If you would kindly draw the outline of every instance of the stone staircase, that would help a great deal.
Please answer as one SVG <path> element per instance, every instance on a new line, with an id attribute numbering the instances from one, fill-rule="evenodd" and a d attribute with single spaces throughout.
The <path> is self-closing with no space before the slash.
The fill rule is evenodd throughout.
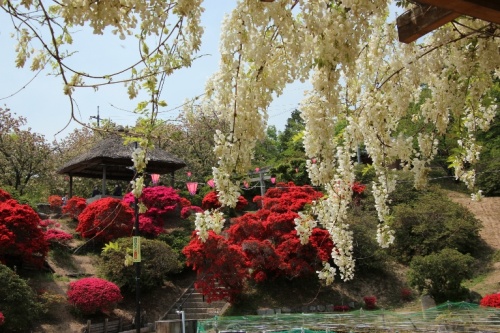
<path id="1" fill-rule="evenodd" d="M 177 301 L 163 316 L 160 320 L 170 320 L 181 319 L 181 315 L 180 310 L 184 311 L 185 320 L 194 320 L 209 319 L 221 314 L 229 304 L 224 301 L 219 301 L 208 303 L 205 301 L 203 295 L 196 290 L 192 284 Z"/>

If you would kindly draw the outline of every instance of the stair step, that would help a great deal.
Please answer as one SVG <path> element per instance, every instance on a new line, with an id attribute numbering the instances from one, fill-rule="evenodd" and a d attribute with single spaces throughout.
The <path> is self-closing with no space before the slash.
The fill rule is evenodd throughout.
<path id="1" fill-rule="evenodd" d="M 192 314 L 186 315 L 185 313 L 185 320 L 190 320 L 194 319 L 198 320 L 203 319 L 210 319 L 219 314 L 217 313 L 203 313 L 205 314 L 195 313 L 197 314 Z M 162 319 L 165 320 L 172 320 L 181 319 L 180 315 L 176 314 L 168 314 Z"/>

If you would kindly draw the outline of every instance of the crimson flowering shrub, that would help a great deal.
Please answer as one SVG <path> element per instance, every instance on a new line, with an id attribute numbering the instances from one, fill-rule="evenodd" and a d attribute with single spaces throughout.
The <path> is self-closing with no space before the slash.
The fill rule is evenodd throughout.
<path id="1" fill-rule="evenodd" d="M 375 309 L 377 300 L 375 296 L 365 296 L 363 299 L 365 303 L 365 308 L 368 309 Z"/>
<path id="2" fill-rule="evenodd" d="M 67 292 L 68 301 L 80 311 L 86 314 L 93 314 L 97 312 L 109 313 L 115 307 L 117 303 L 123 299 L 119 288 L 113 283 L 100 278 L 90 277 L 77 280 L 79 281 L 70 282 L 68 291 Z"/>
<path id="3" fill-rule="evenodd" d="M 186 219 L 190 217 L 191 215 L 199 212 L 202 213 L 203 211 L 204 210 L 197 206 L 184 206 L 181 210 L 181 217 L 182 219 Z"/>
<path id="4" fill-rule="evenodd" d="M 2 326 L 5 322 L 5 318 L 2 312 L 0 312 L 0 326 Z"/>
<path id="5" fill-rule="evenodd" d="M 244 286 L 244 282 L 248 276 L 248 266 L 245 254 L 240 247 L 229 243 L 225 238 L 210 231 L 209 236 L 205 243 L 201 242 L 194 232 L 190 243 L 184 248 L 182 252 L 187 258 L 186 264 L 196 270 L 198 278 L 204 276 L 196 281 L 195 286 L 197 289 L 201 290 L 207 301 L 210 302 L 223 299 L 232 303 L 242 291 Z"/>
<path id="6" fill-rule="evenodd" d="M 401 299 L 405 301 L 408 301 L 412 299 L 412 293 L 411 289 L 406 288 L 402 288 L 401 291 Z"/>
<path id="7" fill-rule="evenodd" d="M 140 221 L 140 233 L 146 236 L 155 237 L 164 231 L 164 225 L 168 214 L 176 210 L 181 204 L 181 198 L 177 192 L 172 187 L 158 186 L 154 187 L 149 187 L 144 189 L 140 198 L 139 197 L 139 202 L 146 206 L 147 210 L 145 213 L 141 214 Z M 126 204 L 130 205 L 134 204 L 135 199 L 132 193 L 129 193 L 124 196 L 123 200 Z"/>
<path id="8" fill-rule="evenodd" d="M 51 195 L 50 197 L 49 195 L 48 201 L 51 208 L 57 208 L 61 207 L 63 202 L 62 201 L 62 197 L 57 195 Z"/>
<path id="9" fill-rule="evenodd" d="M 72 235 L 62 230 L 58 229 L 50 229 L 45 232 L 45 240 L 52 246 L 67 246 L 69 241 L 74 238 L 73 237 Z"/>
<path id="10" fill-rule="evenodd" d="M 489 294 L 483 297 L 480 302 L 480 305 L 485 307 L 489 307 L 500 308 L 500 293 L 495 293 L 497 294 Z"/>
<path id="11" fill-rule="evenodd" d="M 52 220 L 46 219 L 48 220 L 42 220 L 39 225 L 44 233 L 44 237 L 50 246 L 56 247 L 59 246 L 67 246 L 69 241 L 74 237 L 72 235 L 60 229 L 60 223 Z"/>
<path id="12" fill-rule="evenodd" d="M 39 227 L 40 219 L 37 213 L 29 205 L 19 204 L 15 199 L 9 199 L 0 203 L 0 262 L 8 264 L 18 261 L 30 263 L 38 267 L 42 266 L 48 251 L 48 245 L 44 238 L 44 234 Z"/>
<path id="13" fill-rule="evenodd" d="M 270 188 L 266 193 L 264 197 L 257 197 L 253 202 L 259 202 L 255 200 L 261 200 L 263 204 L 262 208 L 277 212 L 281 212 L 292 211 L 297 212 L 303 210 L 304 206 L 311 203 L 313 201 L 322 197 L 323 193 L 315 190 L 310 185 L 297 186 L 292 182 L 287 183 L 278 183 L 275 188 Z"/>
<path id="14" fill-rule="evenodd" d="M 293 278 L 299 278 L 314 274 L 320 268 L 323 261 L 330 261 L 330 256 L 334 246 L 326 229 L 314 228 L 307 245 L 302 245 L 295 229 L 294 219 L 300 216 L 293 209 L 301 209 L 313 200 L 322 197 L 321 192 L 317 192 L 309 186 L 298 186 L 291 183 L 284 185 L 282 189 L 277 188 L 269 189 L 265 196 L 261 198 L 264 208 L 254 213 L 247 213 L 235 219 L 233 224 L 225 231 L 224 237 L 211 234 L 206 243 L 202 243 L 194 232 L 190 243 L 184 248 L 183 252 L 187 258 L 187 265 L 197 271 L 198 275 L 208 272 L 202 281 L 196 282 L 205 296 L 209 294 L 212 300 L 220 299 L 219 292 L 232 299 L 241 291 L 238 283 L 221 283 L 221 276 L 230 273 L 232 278 L 239 279 L 241 284 L 248 280 L 261 283 L 269 279 L 280 277 Z M 221 267 L 213 263 L 217 260 L 224 263 L 228 262 L 229 250 L 233 251 L 230 256 L 239 256 L 237 267 Z M 208 196 L 209 202 L 213 202 L 214 194 Z M 218 290 L 217 285 L 224 286 L 224 290 Z"/>
<path id="15" fill-rule="evenodd" d="M 72 219 L 77 220 L 79 215 L 81 214 L 86 207 L 87 206 L 86 199 L 82 197 L 74 196 L 67 201 L 66 205 L 63 206 L 62 209 L 63 214 L 68 214 Z"/>
<path id="16" fill-rule="evenodd" d="M 333 307 L 333 311 L 338 312 L 346 312 L 350 311 L 350 307 L 347 305 L 336 305 Z"/>
<path id="17" fill-rule="evenodd" d="M 11 195 L 7 192 L 0 188 L 0 202 L 2 202 L 6 201 L 10 199 L 12 199 Z"/>
<path id="18" fill-rule="evenodd" d="M 99 243 L 105 243 L 121 237 L 130 236 L 133 226 L 134 211 L 121 200 L 110 197 L 106 197 L 95 201 L 88 205 L 79 216 L 79 222 L 76 231 L 84 238 L 92 238 Z"/>
<path id="19" fill-rule="evenodd" d="M 204 210 L 215 209 L 222 207 L 218 199 L 217 193 L 214 191 L 210 191 L 212 192 L 207 193 L 203 199 L 202 202 L 202 207 L 200 207 Z M 235 207 L 236 210 L 241 210 L 248 205 L 248 202 L 243 196 L 239 195 L 237 203 Z"/>
<path id="20" fill-rule="evenodd" d="M 180 199 L 180 205 L 181 207 L 185 207 L 192 206 L 192 204 L 190 200 L 186 198 L 182 197 Z"/>

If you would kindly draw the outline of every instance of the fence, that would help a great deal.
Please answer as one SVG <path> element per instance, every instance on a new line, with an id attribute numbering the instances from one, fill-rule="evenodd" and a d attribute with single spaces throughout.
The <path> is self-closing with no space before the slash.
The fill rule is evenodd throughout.
<path id="1" fill-rule="evenodd" d="M 88 320 L 86 325 L 82 332 L 87 333 L 117 333 L 122 331 L 125 329 L 130 328 L 131 325 L 123 325 L 122 319 L 112 320 L 110 321 L 106 318 L 103 323 L 96 323 L 92 324 L 91 320 Z"/>
<path id="2" fill-rule="evenodd" d="M 476 304 L 462 303 L 446 303 L 438 307 L 431 308 L 421 312 L 407 313 L 400 313 L 381 310 L 373 311 L 360 310 L 343 313 L 303 314 L 282 314 L 258 316 L 232 317 L 215 317 L 210 320 L 198 320 L 198 333 L 222 332 L 226 333 L 243 332 L 247 333 L 260 332 L 318 332 L 335 333 L 354 332 L 358 333 L 389 332 L 409 333 L 418 332 L 462 332 L 466 333 L 473 332 L 491 333 L 500 332 L 500 309 L 480 307 Z"/>

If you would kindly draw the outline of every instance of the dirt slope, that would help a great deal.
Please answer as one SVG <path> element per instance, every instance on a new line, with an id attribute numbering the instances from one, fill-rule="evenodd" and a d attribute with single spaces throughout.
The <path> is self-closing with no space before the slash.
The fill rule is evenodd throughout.
<path id="1" fill-rule="evenodd" d="M 480 201 L 472 201 L 470 197 L 464 194 L 456 192 L 449 192 L 449 196 L 451 200 L 462 205 L 472 212 L 481 222 L 482 220 L 483 227 L 481 231 L 481 236 L 486 242 L 490 246 L 495 249 L 500 250 L 500 197 L 488 197 L 484 198 Z"/>

